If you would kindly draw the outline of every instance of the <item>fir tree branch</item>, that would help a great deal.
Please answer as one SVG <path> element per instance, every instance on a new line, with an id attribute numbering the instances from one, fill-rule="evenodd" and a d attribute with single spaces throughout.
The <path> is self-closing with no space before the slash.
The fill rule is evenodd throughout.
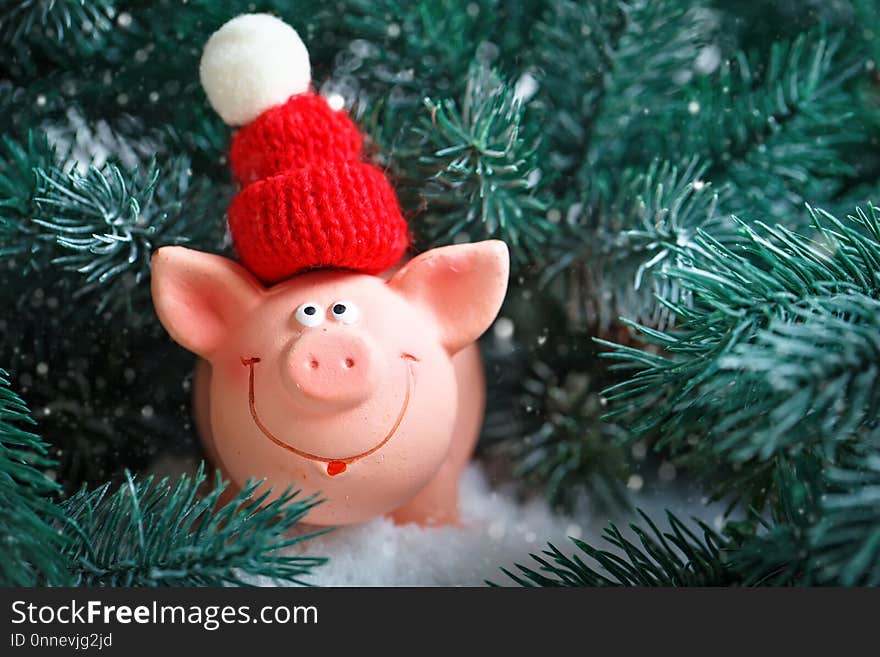
<path id="1" fill-rule="evenodd" d="M 525 108 L 513 89 L 503 83 L 496 73 L 476 64 L 469 73 L 466 91 L 460 104 L 452 101 L 425 101 L 432 116 L 423 120 L 418 129 L 427 153 L 420 158 L 420 165 L 432 173 L 424 193 L 429 200 L 429 212 L 420 222 L 420 228 L 428 234 L 431 243 L 448 243 L 461 232 L 471 239 L 499 238 L 509 243 L 515 264 L 540 257 L 556 229 L 546 218 L 547 203 L 542 196 L 540 186 L 541 177 L 534 135 L 530 135 L 524 121 Z"/>
<path id="2" fill-rule="evenodd" d="M 823 474 L 825 481 L 825 491 L 821 499 L 821 516 L 809 530 L 810 564 L 816 582 L 847 586 L 880 586 L 880 441 L 874 436 L 845 455 L 839 464 L 827 467 Z"/>
<path id="3" fill-rule="evenodd" d="M 4 501 L 0 505 L 0 579 L 1 586 L 34 586 L 40 583 L 67 584 L 69 580 L 62 552 L 66 545 L 66 538 L 56 530 L 55 523 L 63 523 L 63 516 L 53 501 L 61 489 L 46 473 L 55 463 L 48 455 L 48 445 L 38 436 L 21 428 L 21 424 L 35 424 L 24 403 L 9 387 L 4 371 L 0 370 L 0 498 Z"/>
<path id="4" fill-rule="evenodd" d="M 698 52 L 710 34 L 710 27 L 693 9 L 692 4 L 673 0 L 624 2 L 574 3 L 563 0 L 555 0 L 538 27 L 537 59 L 542 63 L 541 85 L 548 107 L 555 156 L 551 161 L 564 166 L 567 161 L 577 167 L 575 178 L 581 190 L 588 190 L 607 200 L 613 192 L 614 169 L 648 163 L 655 153 L 663 153 L 671 131 L 677 130 L 674 119 L 681 104 L 676 78 L 689 76 Z M 680 148 L 671 158 L 682 157 Z M 579 145 L 579 152 L 572 152 L 572 145 Z M 586 79 L 586 84 L 572 82 Z"/>
<path id="5" fill-rule="evenodd" d="M 705 178 L 708 165 L 694 158 L 679 165 L 657 159 L 644 169 L 629 170 L 620 176 L 621 189 L 614 200 L 595 209 L 580 203 L 570 209 L 570 217 L 563 223 L 564 249 L 542 272 L 542 284 L 547 285 L 560 277 L 561 294 L 571 300 L 581 320 L 594 323 L 603 334 L 621 315 L 661 328 L 669 321 L 669 308 L 656 302 L 656 297 L 677 301 L 686 301 L 688 292 L 674 279 L 650 275 L 677 262 L 680 256 L 676 250 L 667 248 L 667 244 L 688 245 L 700 229 L 710 230 L 725 241 L 731 238 L 730 224 L 719 214 L 718 207 L 729 195 L 728 188 L 715 188 Z"/>
<path id="6" fill-rule="evenodd" d="M 120 0 L 46 0 L 27 3 L 31 10 L 12 16 L 8 28 L 22 34 L 12 48 L 0 42 L 0 68 L 24 93 L 15 106 L 31 108 L 27 115 L 19 114 L 15 119 L 31 119 L 24 127 L 43 127 L 39 119 L 59 124 L 72 104 L 90 121 L 107 120 L 132 142 L 142 138 L 144 126 L 163 129 L 170 135 L 162 158 L 185 152 L 198 166 L 199 173 L 210 168 L 215 174 L 224 170 L 218 164 L 227 149 L 228 130 L 210 108 L 198 80 L 198 62 L 202 47 L 212 32 L 236 15 L 256 11 L 252 1 L 232 0 L 220 3 L 210 0 L 140 2 Z M 338 15 L 326 2 L 301 0 L 294 5 L 284 0 L 266 0 L 256 10 L 278 14 L 297 28 L 309 44 L 313 62 L 327 66 L 338 48 L 335 44 L 329 52 L 323 45 L 337 23 Z M 96 19 L 79 21 L 66 34 L 82 37 L 67 39 L 60 45 L 53 32 L 53 20 L 79 5 Z M 52 5 L 52 10 L 44 17 L 35 7 Z"/>
<path id="7" fill-rule="evenodd" d="M 855 169 L 840 158 L 841 149 L 864 142 L 867 137 L 863 124 L 852 120 L 853 102 L 846 85 L 859 70 L 859 62 L 850 55 L 840 55 L 843 34 L 828 38 L 807 32 L 790 42 L 774 42 L 768 56 L 747 56 L 743 53 L 721 64 L 716 75 L 700 78 L 688 93 L 693 116 L 688 121 L 689 129 L 683 132 L 681 147 L 711 160 L 712 165 L 706 175 L 715 182 L 729 184 L 734 191 L 735 211 L 778 215 L 788 213 L 800 207 L 809 199 L 830 198 L 841 189 L 842 182 L 855 174 Z"/>
<path id="8" fill-rule="evenodd" d="M 264 576 L 295 584 L 304 584 L 303 578 L 326 560 L 319 558 L 284 555 L 282 551 L 314 535 L 289 536 L 289 532 L 320 501 L 313 497 L 298 499 L 298 491 L 288 490 L 269 502 L 270 491 L 262 489 L 262 482 L 250 482 L 230 501 L 221 504 L 220 497 L 226 486 L 217 475 L 213 490 L 201 499 L 197 491 L 206 479 L 202 466 L 194 477 L 182 476 L 176 484 L 165 478 L 156 482 L 151 476 L 138 483 L 129 473 L 124 484 L 111 494 L 109 483 L 90 491 L 84 489 L 65 503 L 64 508 L 70 519 L 69 539 L 72 543 L 66 552 L 78 585 L 93 586 L 217 586 L 231 584 L 247 584 L 248 578 Z"/>
<path id="9" fill-rule="evenodd" d="M 735 522 L 731 528 L 732 542 L 738 546 L 730 559 L 746 584 L 860 586 L 876 586 L 880 580 L 880 518 L 877 513 L 878 475 L 878 445 L 876 437 L 870 437 L 850 449 L 842 450 L 837 464 L 830 464 L 817 453 L 806 453 L 793 458 L 778 459 L 771 482 L 772 523 L 759 518 L 757 532 L 746 527 L 742 532 Z"/>
<path id="10" fill-rule="evenodd" d="M 578 164 L 587 150 L 592 128 L 614 66 L 614 51 L 627 27 L 626 16 L 623 5 L 617 0 L 602 0 L 598 2 L 584 3 L 558 0 L 550 3 L 545 14 L 535 27 L 537 45 L 536 55 L 542 75 L 540 81 L 542 91 L 537 100 L 546 103 L 546 111 L 556 119 L 548 122 L 548 140 L 551 163 L 563 170 L 570 169 Z M 575 85 L 571 83 L 574 71 L 584 83 Z M 565 57 L 560 64 L 560 53 Z"/>
<path id="11" fill-rule="evenodd" d="M 877 538 L 880 526 L 877 514 L 878 450 L 870 448 L 867 453 L 849 455 L 843 467 L 826 468 L 814 454 L 789 459 L 777 467 L 772 478 L 772 495 L 776 497 L 771 521 L 755 515 L 757 521 L 728 522 L 723 536 L 698 521 L 701 537 L 668 511 L 667 516 L 672 532 L 661 532 L 650 518 L 639 510 L 646 528 L 630 525 L 640 544 L 633 543 L 612 523 L 602 537 L 614 548 L 612 552 L 572 539 L 576 546 L 596 563 L 594 567 L 576 555 L 567 556 L 550 543 L 542 555 L 530 555 L 539 568 L 516 564 L 517 573 L 502 566 L 501 570 L 520 586 L 803 586 L 808 585 L 875 586 L 880 578 L 880 549 Z"/>
<path id="12" fill-rule="evenodd" d="M 195 246 L 215 244 L 222 229 L 220 202 L 225 199 L 214 191 L 208 180 L 192 176 L 187 158 L 177 158 L 160 167 L 153 161 L 142 171 L 137 167 L 127 170 L 113 163 L 81 172 L 65 161 L 49 143 L 46 135 L 30 133 L 25 147 L 5 137 L 0 155 L 0 257 L 27 254 L 30 267 L 37 269 L 55 266 L 72 273 L 79 280 L 74 296 L 94 298 L 96 311 L 101 312 L 111 304 L 123 304 L 124 309 L 146 298 L 144 283 L 148 278 L 150 253 L 161 245 L 187 243 Z M 117 295 L 111 286 L 118 283 L 140 295 Z"/>
<path id="13" fill-rule="evenodd" d="M 818 451 L 807 448 L 796 454 L 779 455 L 767 462 L 766 477 L 759 495 L 769 502 L 768 513 L 760 513 L 752 506 L 745 520 L 728 523 L 726 531 L 731 540 L 731 563 L 742 579 L 743 584 L 751 586 L 784 586 L 816 584 L 808 562 L 809 548 L 807 541 L 809 529 L 821 515 L 820 502 L 824 486 L 822 473 L 823 459 Z M 755 479 L 752 474 L 746 479 Z"/>
<path id="14" fill-rule="evenodd" d="M 5 139 L 0 165 L 0 278 L 0 354 L 10 366 L 19 389 L 28 395 L 49 435 L 56 436 L 51 449 L 66 490 L 119 477 L 123 469 L 142 467 L 161 448 L 192 449 L 195 444 L 187 411 L 191 358 L 172 344 L 154 318 L 148 283 L 150 250 L 167 243 L 181 243 L 216 251 L 223 228 L 224 197 L 206 178 L 193 176 L 184 157 L 173 161 L 160 172 L 156 166 L 144 173 L 110 164 L 81 173 L 50 145 L 45 133 L 30 133 L 24 144 Z M 138 360 L 138 353 L 164 353 L 165 358 Z"/>
<path id="15" fill-rule="evenodd" d="M 66 39 L 75 39 L 77 48 L 93 48 L 104 43 L 98 37 L 112 28 L 113 24 L 112 19 L 115 13 L 113 0 L 26 0 L 22 2 L 7 2 L 0 9 L 0 42 L 8 46 L 16 46 L 26 39 L 33 43 L 39 43 L 43 48 L 50 48 L 57 54 Z M 90 40 L 98 44 L 88 44 Z"/>
<path id="16" fill-rule="evenodd" d="M 852 23 L 857 27 L 872 26 L 880 23 L 880 5 L 874 0 L 851 0 L 849 4 L 852 6 L 853 18 Z M 880 61 L 880 37 L 871 29 L 856 30 L 857 35 L 863 39 L 872 56 L 874 62 Z"/>
<path id="17" fill-rule="evenodd" d="M 567 556 L 552 544 L 540 555 L 529 555 L 537 564 L 537 568 L 516 563 L 518 574 L 502 566 L 501 571 L 520 586 L 560 587 L 595 586 L 723 586 L 735 583 L 738 578 L 725 559 L 728 541 L 702 522 L 696 522 L 697 533 L 671 513 L 666 513 L 671 530 L 664 532 L 643 512 L 639 511 L 646 528 L 631 523 L 630 528 L 638 542 L 627 538 L 613 523 L 603 532 L 603 538 L 614 551 L 598 548 L 577 539 L 571 539 L 575 546 L 596 565 L 586 562 L 578 555 Z"/>
<path id="18" fill-rule="evenodd" d="M 485 44 L 509 11 L 497 0 L 446 0 L 422 1 L 403 5 L 393 0 L 348 0 L 344 5 L 343 18 L 352 41 L 347 51 L 338 56 L 334 72 L 334 85 L 363 100 L 389 95 L 393 91 L 397 107 L 416 109 L 425 96 L 458 96 L 463 92 L 471 63 L 476 58 L 486 65 L 491 65 L 491 47 L 480 54 L 478 44 Z"/>
<path id="19" fill-rule="evenodd" d="M 3 321 L 9 326 L 0 343 L 4 357 L 8 358 L 16 387 L 27 396 L 45 435 L 53 437 L 49 452 L 56 461 L 57 479 L 69 495 L 85 483 L 91 486 L 107 481 L 120 482 L 126 469 L 138 471 L 160 456 L 198 454 L 198 442 L 190 415 L 193 356 L 174 344 L 157 322 L 131 329 L 118 321 L 85 311 L 71 315 L 69 307 L 62 312 L 56 307 L 65 301 L 46 295 L 38 306 L 29 305 L 28 311 L 35 315 L 33 322 L 11 316 Z"/>
<path id="20" fill-rule="evenodd" d="M 503 456 L 513 467 L 513 474 L 518 481 L 542 487 L 550 505 L 569 509 L 585 493 L 598 508 L 625 507 L 627 503 L 622 483 L 627 472 L 625 453 L 620 446 L 624 441 L 625 428 L 617 423 L 601 421 L 601 416 L 605 409 L 599 392 L 608 381 L 607 370 L 587 336 L 566 327 L 557 327 L 546 308 L 535 308 L 540 318 L 552 325 L 542 327 L 540 339 L 532 341 L 525 337 L 529 330 L 521 325 L 517 326 L 518 341 L 535 346 L 520 354 L 500 360 L 492 350 L 488 352 L 489 372 L 503 369 L 504 376 L 494 377 L 483 435 L 483 445 L 490 454 Z"/>
<path id="21" fill-rule="evenodd" d="M 880 267 L 880 224 L 876 210 L 870 206 L 868 215 L 859 210 L 846 224 L 821 211 L 812 211 L 816 236 L 813 240 L 782 228 L 741 224 L 741 243 L 727 248 L 702 231 L 689 246 L 673 246 L 684 264 L 667 269 L 662 275 L 676 279 L 691 294 L 690 304 L 666 302 L 679 323 L 674 330 L 660 331 L 635 325 L 645 340 L 658 346 L 659 351 L 609 344 L 613 350 L 608 355 L 636 373 L 604 393 L 615 407 L 609 414 L 631 413 L 635 434 L 657 427 L 663 436 L 657 446 L 694 460 L 690 464 L 702 466 L 701 475 L 714 478 L 721 491 L 730 492 L 730 480 L 719 476 L 717 470 L 731 466 L 759 477 L 764 471 L 757 465 L 781 454 L 790 454 L 813 447 L 834 455 L 839 444 L 853 440 L 858 431 L 874 431 L 877 400 L 871 386 L 880 354 L 873 338 L 879 318 L 877 272 Z"/>
<path id="22" fill-rule="evenodd" d="M 851 439 L 860 428 L 872 428 L 880 400 L 880 396 L 871 393 L 877 389 L 877 367 L 880 363 L 880 344 L 876 339 L 880 326 L 880 302 L 862 294 L 840 294 L 827 297 L 802 299 L 798 306 L 789 307 L 786 318 L 773 317 L 765 328 L 758 330 L 751 341 L 732 344 L 726 354 L 717 359 L 718 374 L 705 381 L 701 394 L 714 398 L 720 395 L 725 386 L 751 390 L 749 408 L 738 408 L 721 422 L 716 430 L 725 437 L 716 450 L 729 450 L 736 460 L 766 455 L 807 443 Z"/>

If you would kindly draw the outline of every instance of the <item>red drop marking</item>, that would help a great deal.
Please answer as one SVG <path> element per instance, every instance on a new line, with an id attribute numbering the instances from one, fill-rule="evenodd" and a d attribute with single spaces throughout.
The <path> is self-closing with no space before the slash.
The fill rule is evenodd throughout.
<path id="1" fill-rule="evenodd" d="M 330 461 L 327 465 L 327 472 L 329 476 L 334 476 L 343 472 L 346 470 L 346 464 L 341 461 Z"/>

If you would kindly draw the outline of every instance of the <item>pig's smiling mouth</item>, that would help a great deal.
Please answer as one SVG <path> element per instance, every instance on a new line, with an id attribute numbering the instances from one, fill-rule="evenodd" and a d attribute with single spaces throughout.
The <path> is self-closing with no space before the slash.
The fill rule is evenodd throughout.
<path id="1" fill-rule="evenodd" d="M 415 356 L 404 352 L 400 357 L 406 362 L 407 380 L 405 396 L 396 420 L 381 441 L 368 450 L 349 457 L 341 458 L 332 458 L 310 453 L 297 448 L 276 437 L 263 423 L 260 419 L 255 404 L 255 386 L 254 365 L 262 360 L 258 357 L 241 358 L 242 365 L 249 367 L 249 406 L 252 417 L 256 425 L 267 438 L 280 447 L 309 460 L 327 463 L 327 475 L 334 476 L 345 471 L 347 465 L 371 455 L 383 447 L 394 435 L 402 422 L 408 408 L 414 384 L 414 376 L 412 363 L 418 360 Z"/>

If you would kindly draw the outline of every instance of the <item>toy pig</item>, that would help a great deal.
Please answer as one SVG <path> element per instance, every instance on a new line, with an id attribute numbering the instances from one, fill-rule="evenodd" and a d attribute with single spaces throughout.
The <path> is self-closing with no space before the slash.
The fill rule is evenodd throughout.
<path id="1" fill-rule="evenodd" d="M 308 513 L 307 522 L 323 525 L 348 524 L 389 513 L 397 522 L 456 523 L 458 479 L 474 448 L 482 420 L 485 386 L 476 339 L 491 325 L 503 301 L 508 281 L 508 251 L 502 242 L 490 241 L 437 248 L 415 257 L 394 272 L 409 246 L 409 232 L 385 173 L 362 158 L 362 137 L 347 115 L 308 90 L 308 56 L 293 29 L 268 15 L 244 15 L 224 25 L 207 43 L 200 70 L 208 98 L 227 123 L 241 126 L 230 147 L 230 162 L 241 189 L 228 210 L 229 227 L 241 263 L 181 247 L 161 247 L 152 258 L 152 289 L 155 308 L 163 325 L 178 343 L 201 357 L 194 382 L 194 416 L 207 456 L 235 486 L 251 478 L 264 478 L 277 494 L 292 485 L 326 500 Z"/>

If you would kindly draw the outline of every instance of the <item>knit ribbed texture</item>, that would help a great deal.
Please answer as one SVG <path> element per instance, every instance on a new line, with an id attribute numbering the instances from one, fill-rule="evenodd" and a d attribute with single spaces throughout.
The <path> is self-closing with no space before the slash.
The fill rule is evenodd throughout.
<path id="1" fill-rule="evenodd" d="M 383 271 L 397 263 L 409 245 L 410 237 L 393 189 L 381 169 L 360 160 L 363 138 L 345 112 L 332 110 L 321 96 L 309 93 L 294 96 L 283 105 L 268 110 L 238 132 L 229 151 L 233 173 L 244 187 L 233 200 L 228 212 L 230 228 L 235 246 L 243 265 L 265 282 L 274 283 L 306 270 L 318 268 L 341 268 L 373 274 Z"/>
<path id="2" fill-rule="evenodd" d="M 357 128 L 345 112 L 332 110 L 323 98 L 312 93 L 294 95 L 284 104 L 267 110 L 251 123 L 241 128 L 234 137 L 230 149 L 230 159 L 234 176 L 243 185 L 298 167 L 305 163 L 335 159 L 350 160 L 359 158 L 362 150 L 362 137 Z"/>

